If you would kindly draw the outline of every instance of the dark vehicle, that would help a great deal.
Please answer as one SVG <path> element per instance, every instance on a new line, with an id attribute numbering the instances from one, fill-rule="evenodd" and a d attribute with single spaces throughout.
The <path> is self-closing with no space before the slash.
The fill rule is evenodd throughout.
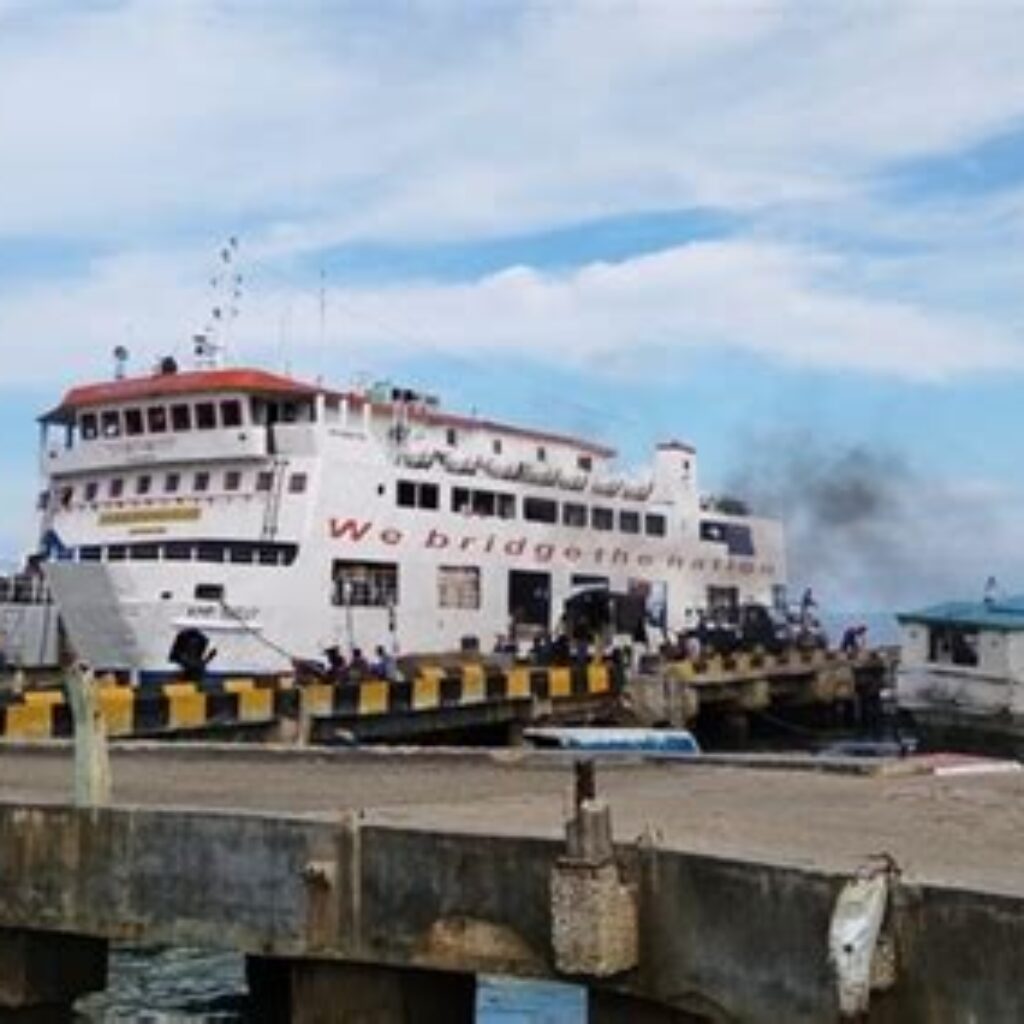
<path id="1" fill-rule="evenodd" d="M 609 641 L 618 636 L 627 636 L 635 641 L 646 642 L 645 609 L 645 598 L 641 595 L 616 592 L 603 587 L 588 587 L 579 590 L 568 597 L 564 603 L 563 622 L 565 635 L 573 642 L 584 642 Z"/>
<path id="2" fill-rule="evenodd" d="M 791 649 L 802 650 L 826 649 L 827 645 L 826 635 L 817 620 L 806 620 L 798 615 L 755 602 L 749 602 L 730 609 L 718 609 L 709 616 L 704 616 L 692 634 L 698 641 L 702 652 L 709 654 L 729 655 L 738 653 L 760 651 L 770 654 L 781 654 Z"/>

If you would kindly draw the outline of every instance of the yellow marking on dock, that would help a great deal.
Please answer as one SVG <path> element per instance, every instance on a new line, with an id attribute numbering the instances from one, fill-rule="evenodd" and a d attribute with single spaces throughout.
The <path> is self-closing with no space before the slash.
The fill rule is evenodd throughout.
<path id="1" fill-rule="evenodd" d="M 438 708 L 440 699 L 440 673 L 423 668 L 420 675 L 413 680 L 412 705 L 413 710 L 425 710 Z"/>
<path id="2" fill-rule="evenodd" d="M 6 734 L 8 738 L 19 739 L 42 739 L 52 737 L 52 717 L 50 704 L 36 703 L 30 704 L 11 705 L 7 708 L 6 721 Z"/>
<path id="3" fill-rule="evenodd" d="M 274 713 L 274 691 L 269 688 L 258 688 L 254 686 L 249 689 L 236 691 L 238 699 L 238 715 L 240 721 L 259 721 L 271 719 Z"/>
<path id="4" fill-rule="evenodd" d="M 552 698 L 559 698 L 571 696 L 572 688 L 571 669 L 564 667 L 553 667 L 549 669 L 549 696 Z"/>
<path id="5" fill-rule="evenodd" d="M 42 707 L 49 707 L 65 703 L 65 698 L 62 690 L 27 690 L 21 695 L 23 703 L 27 705 L 34 705 Z"/>
<path id="6" fill-rule="evenodd" d="M 108 734 L 114 736 L 131 734 L 134 730 L 133 714 L 135 701 L 135 693 L 132 687 L 113 684 L 100 687 L 98 691 L 98 702 L 106 724 Z"/>
<path id="7" fill-rule="evenodd" d="M 223 684 L 225 693 L 240 694 L 247 693 L 255 689 L 255 683 L 253 679 L 249 678 L 227 678 Z"/>
<path id="8" fill-rule="evenodd" d="M 486 680 L 483 668 L 480 664 L 469 663 L 462 666 L 462 684 L 461 703 L 477 703 L 486 700 Z"/>
<path id="9" fill-rule="evenodd" d="M 530 670 L 524 667 L 516 667 L 509 670 L 507 677 L 507 699 L 520 699 L 529 698 L 531 694 Z"/>
<path id="10" fill-rule="evenodd" d="M 593 694 L 600 693 L 607 693 L 610 689 L 610 682 L 609 671 L 607 665 L 598 663 L 592 663 L 587 666 L 587 680 L 588 692 Z"/>
<path id="11" fill-rule="evenodd" d="M 388 710 L 389 682 L 377 680 L 361 684 L 359 690 L 359 701 L 358 714 L 365 715 L 385 714 Z"/>
<path id="12" fill-rule="evenodd" d="M 169 703 L 168 715 L 168 724 L 170 728 L 186 728 L 203 726 L 207 723 L 206 704 L 206 695 L 188 684 L 170 684 L 164 689 Z"/>
<path id="13" fill-rule="evenodd" d="M 333 710 L 333 687 L 328 684 L 317 683 L 306 686 L 301 692 L 301 702 L 303 711 L 308 714 L 315 715 L 330 715 Z"/>

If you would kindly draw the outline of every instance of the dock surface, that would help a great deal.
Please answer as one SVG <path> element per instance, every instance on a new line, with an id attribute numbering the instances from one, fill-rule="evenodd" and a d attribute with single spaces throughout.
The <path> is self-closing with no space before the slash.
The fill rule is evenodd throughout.
<path id="1" fill-rule="evenodd" d="M 884 853 L 895 859 L 905 880 L 1024 897 L 1024 771 L 935 776 L 907 761 L 860 768 L 805 759 L 778 759 L 770 769 L 740 765 L 742 759 L 641 761 L 634 758 L 597 758 L 598 793 L 611 805 L 616 842 L 628 844 L 647 834 L 663 849 L 839 874 L 855 871 L 868 857 Z M 554 840 L 562 837 L 572 775 L 572 756 L 530 751 L 307 751 L 230 746 L 145 744 L 113 746 L 114 807 L 186 809 L 329 820 L 344 812 L 361 811 L 361 823 L 407 830 Z M 11 804 L 68 803 L 71 790 L 71 752 L 69 746 L 0 747 L 0 802 Z"/>

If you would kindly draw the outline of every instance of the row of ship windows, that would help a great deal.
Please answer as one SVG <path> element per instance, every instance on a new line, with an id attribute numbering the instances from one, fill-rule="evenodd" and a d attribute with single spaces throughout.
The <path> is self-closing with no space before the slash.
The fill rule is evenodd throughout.
<path id="1" fill-rule="evenodd" d="M 225 400 L 220 402 L 201 402 L 194 404 L 177 404 L 169 406 L 152 406 L 145 409 L 106 410 L 99 413 L 83 413 L 78 421 L 83 440 L 90 440 L 101 436 L 106 438 L 198 430 L 241 427 L 243 422 L 242 406 L 240 400 Z"/>
<path id="2" fill-rule="evenodd" d="M 546 498 L 525 496 L 522 505 L 522 518 L 528 521 L 582 528 L 589 527 L 602 532 L 616 529 L 616 510 L 610 507 L 592 506 L 574 502 L 560 502 Z M 453 486 L 451 490 L 451 512 L 504 519 L 516 519 L 516 496 L 510 493 Z M 400 479 L 396 491 L 396 503 L 402 507 L 436 511 L 440 509 L 440 492 L 438 484 Z M 621 533 L 664 537 L 667 527 L 665 515 L 657 513 L 642 514 L 631 510 L 619 510 L 617 517 L 618 529 Z"/>
<path id="3" fill-rule="evenodd" d="M 76 548 L 62 549 L 57 555 L 58 560 L 83 562 L 160 561 L 250 564 L 273 566 L 290 566 L 297 556 L 298 546 L 294 544 L 280 543 L 209 540 L 186 540 L 188 541 L 137 542 L 126 544 L 86 545 Z"/>
<path id="4" fill-rule="evenodd" d="M 79 495 L 74 485 L 64 485 L 58 488 L 56 496 L 62 507 L 69 507 L 78 496 L 86 503 L 92 503 L 103 499 L 118 500 L 128 495 L 128 485 L 123 477 L 115 477 L 106 481 L 105 493 L 101 493 L 101 484 L 97 481 L 89 481 L 83 484 Z M 132 494 L 142 497 L 158 493 L 155 478 L 150 474 L 140 474 L 131 481 Z M 160 492 L 165 495 L 175 495 L 186 491 L 184 475 L 175 471 L 164 475 Z M 242 490 L 245 476 L 241 471 L 230 470 L 223 473 L 221 480 L 222 490 L 226 492 L 238 492 Z M 205 470 L 192 474 L 191 493 L 198 494 L 209 492 L 213 483 L 213 475 Z M 287 489 L 290 494 L 303 494 L 307 487 L 307 474 L 299 472 L 288 475 Z M 257 492 L 269 492 L 274 487 L 274 475 L 272 471 L 261 471 L 255 475 L 254 488 Z M 48 491 L 40 494 L 40 509 L 46 509 L 50 499 Z"/>

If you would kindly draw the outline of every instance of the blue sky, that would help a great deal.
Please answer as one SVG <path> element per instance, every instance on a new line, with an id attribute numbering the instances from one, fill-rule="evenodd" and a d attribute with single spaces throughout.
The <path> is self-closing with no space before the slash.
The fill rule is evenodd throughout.
<path id="1" fill-rule="evenodd" d="M 231 234 L 241 237 L 246 295 L 230 340 L 232 358 L 344 383 L 358 373 L 399 378 L 440 391 L 456 407 L 594 435 L 620 449 L 625 466 L 641 468 L 653 441 L 678 435 L 698 444 L 705 486 L 752 491 L 761 506 L 787 511 L 795 583 L 813 582 L 834 607 L 897 606 L 978 591 L 989 573 L 1024 591 L 1023 490 L 1018 454 L 1024 333 L 1024 8 L 1006 3 L 726 3 L 565 1 L 558 4 L 137 2 L 0 3 L 0 419 L 6 499 L 0 519 L 0 557 L 15 558 L 33 542 L 35 416 L 72 383 L 109 374 L 113 345 L 126 344 L 140 373 L 167 351 L 184 355 L 211 302 L 207 284 L 217 247 Z M 813 487 L 853 468 L 879 495 L 859 521 L 836 526 L 813 514 Z M 326 330 L 319 325 L 320 277 L 326 282 Z"/>

